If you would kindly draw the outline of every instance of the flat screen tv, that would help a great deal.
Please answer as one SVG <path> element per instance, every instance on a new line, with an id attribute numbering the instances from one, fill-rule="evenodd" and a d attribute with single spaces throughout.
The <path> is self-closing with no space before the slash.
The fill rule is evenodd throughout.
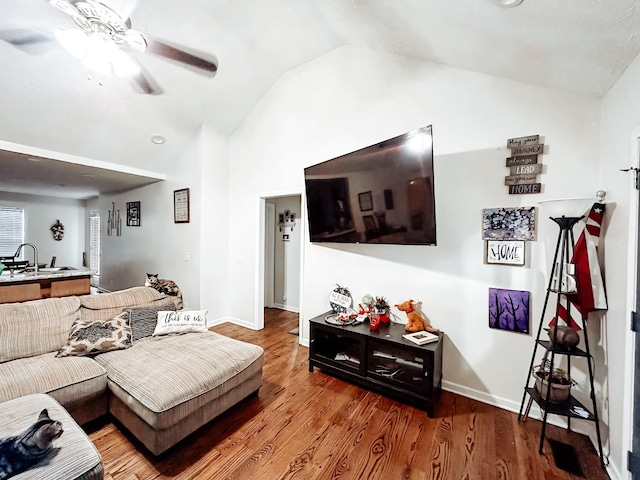
<path id="1" fill-rule="evenodd" d="M 364 243 L 414 245 L 436 245 L 436 227 L 433 164 L 432 127 L 427 126 L 304 169 L 309 231 L 311 242 Z"/>

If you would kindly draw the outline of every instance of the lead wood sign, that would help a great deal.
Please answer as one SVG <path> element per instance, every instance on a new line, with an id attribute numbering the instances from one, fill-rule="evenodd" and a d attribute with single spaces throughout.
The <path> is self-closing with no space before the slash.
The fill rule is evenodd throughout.
<path id="1" fill-rule="evenodd" d="M 526 194 L 541 193 L 541 183 L 538 182 L 537 175 L 543 172 L 542 164 L 538 163 L 539 155 L 544 154 L 544 145 L 540 140 L 540 135 L 531 135 L 527 136 L 508 139 L 507 146 L 511 151 L 511 156 L 506 159 L 506 167 L 510 168 L 509 175 L 505 177 L 505 185 L 509 187 L 509 194 Z"/>

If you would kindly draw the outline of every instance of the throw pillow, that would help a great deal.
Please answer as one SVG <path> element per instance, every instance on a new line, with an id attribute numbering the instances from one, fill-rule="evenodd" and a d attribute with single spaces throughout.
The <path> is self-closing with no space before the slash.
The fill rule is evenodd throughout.
<path id="1" fill-rule="evenodd" d="M 175 305 L 164 305 L 166 306 L 134 308 L 126 309 L 129 315 L 129 322 L 132 332 L 132 342 L 134 343 L 146 337 L 152 336 L 157 324 L 158 312 L 163 311 L 176 311 Z"/>
<path id="2" fill-rule="evenodd" d="M 206 319 L 207 310 L 182 310 L 180 311 L 164 311 L 158 312 L 158 318 L 156 327 L 152 336 L 166 335 L 172 333 L 203 332 L 207 332 Z"/>
<path id="3" fill-rule="evenodd" d="M 75 356 L 82 356 L 91 355 L 116 350 L 125 349 L 131 347 L 131 329 L 127 322 L 128 313 L 124 312 L 110 320 L 104 321 L 85 322 L 81 320 L 77 320 L 73 325 L 66 344 L 58 350 L 56 357 Z"/>

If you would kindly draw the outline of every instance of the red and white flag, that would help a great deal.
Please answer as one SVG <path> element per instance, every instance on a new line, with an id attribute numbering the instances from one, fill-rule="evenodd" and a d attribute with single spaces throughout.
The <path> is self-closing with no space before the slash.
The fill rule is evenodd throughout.
<path id="1" fill-rule="evenodd" d="M 605 204 L 595 202 L 585 220 L 585 225 L 574 247 L 572 262 L 575 266 L 575 276 L 577 287 L 577 293 L 567 294 L 565 304 L 559 303 L 556 314 L 557 318 L 561 320 L 574 329 L 580 329 L 580 320 L 585 321 L 591 311 L 608 309 L 602 275 L 597 254 L 597 248 L 599 244 L 602 222 L 605 210 Z M 556 317 L 554 317 L 549 326 L 556 325 Z"/>

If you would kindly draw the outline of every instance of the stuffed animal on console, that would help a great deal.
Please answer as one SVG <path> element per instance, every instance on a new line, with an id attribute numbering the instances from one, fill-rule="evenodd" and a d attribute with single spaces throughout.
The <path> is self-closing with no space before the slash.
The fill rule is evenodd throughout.
<path id="1" fill-rule="evenodd" d="M 408 300 L 394 306 L 400 310 L 405 312 L 408 320 L 405 326 L 405 331 L 415 332 L 425 330 L 432 332 L 438 332 L 439 329 L 432 327 L 426 323 L 420 314 L 415 309 L 416 302 L 413 300 Z"/>

